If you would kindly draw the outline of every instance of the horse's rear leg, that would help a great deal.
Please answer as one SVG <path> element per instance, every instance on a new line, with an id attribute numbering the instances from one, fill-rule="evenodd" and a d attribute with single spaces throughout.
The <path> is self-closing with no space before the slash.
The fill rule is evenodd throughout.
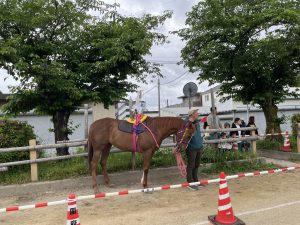
<path id="1" fill-rule="evenodd" d="M 101 152 L 101 150 L 99 149 L 94 149 L 93 157 L 91 163 L 91 169 L 92 179 L 92 183 L 94 191 L 95 194 L 99 193 L 99 188 L 97 184 L 97 166 L 100 158 Z"/>
<path id="2" fill-rule="evenodd" d="M 107 169 L 107 161 L 110 151 L 112 145 L 110 144 L 108 144 L 103 150 L 101 156 L 101 160 L 100 162 L 102 169 L 103 178 L 106 185 L 110 186 L 110 180 L 108 176 Z"/>
<path id="3" fill-rule="evenodd" d="M 150 162 L 153 155 L 153 152 L 150 150 L 143 152 L 143 176 L 141 180 L 141 182 L 143 186 L 143 188 L 147 188 L 147 183 L 148 173 L 150 166 Z"/>

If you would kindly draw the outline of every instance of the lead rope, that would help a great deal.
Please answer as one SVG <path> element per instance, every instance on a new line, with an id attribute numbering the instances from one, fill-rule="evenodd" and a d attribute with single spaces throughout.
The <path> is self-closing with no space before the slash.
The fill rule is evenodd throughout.
<path id="1" fill-rule="evenodd" d="M 175 155 L 177 162 L 177 166 L 180 172 L 180 174 L 182 177 L 186 177 L 187 175 L 186 166 L 184 161 L 182 157 L 181 151 L 176 149 L 176 147 L 174 147 L 173 151 Z M 187 143 L 186 147 L 189 143 L 192 137 L 191 137 Z"/>
<path id="2" fill-rule="evenodd" d="M 181 152 L 177 152 L 176 155 L 177 162 L 177 166 L 180 172 L 180 174 L 182 177 L 186 177 L 187 175 L 186 166 L 182 157 L 182 156 Z"/>

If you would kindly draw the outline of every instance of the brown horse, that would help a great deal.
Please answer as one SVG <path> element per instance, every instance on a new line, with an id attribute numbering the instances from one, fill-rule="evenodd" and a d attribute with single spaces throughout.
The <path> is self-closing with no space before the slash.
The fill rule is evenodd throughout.
<path id="1" fill-rule="evenodd" d="M 99 193 L 96 178 L 97 174 L 96 174 L 98 162 L 101 156 L 101 160 L 100 162 L 105 183 L 109 185 L 110 181 L 107 172 L 106 164 L 110 151 L 112 145 L 121 150 L 134 152 L 133 136 L 132 134 L 123 132 L 118 129 L 118 127 L 120 120 L 109 118 L 105 118 L 96 121 L 91 125 L 89 130 L 88 145 L 89 150 L 88 151 L 90 169 L 92 174 L 93 188 L 95 193 Z M 195 129 L 192 123 L 188 121 L 188 122 L 176 117 L 161 117 L 153 118 L 149 117 L 146 122 L 148 127 L 152 132 L 159 146 L 160 146 L 163 140 L 173 134 L 186 133 L 180 139 L 183 141 L 189 140 Z M 138 135 L 138 152 L 143 153 L 143 175 L 141 181 L 144 188 L 147 188 L 147 177 L 151 159 L 155 151 L 160 148 L 156 144 L 150 132 L 148 130 Z"/>

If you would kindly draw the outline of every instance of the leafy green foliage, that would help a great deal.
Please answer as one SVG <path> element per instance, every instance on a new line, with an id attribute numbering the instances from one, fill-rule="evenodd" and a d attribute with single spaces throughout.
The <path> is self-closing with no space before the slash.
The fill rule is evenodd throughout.
<path id="1" fill-rule="evenodd" d="M 160 74 L 157 66 L 146 61 L 143 56 L 150 54 L 150 50 L 153 44 L 163 44 L 167 38 L 154 30 L 171 16 L 172 12 L 166 12 L 159 16 L 146 15 L 142 18 L 126 17 L 120 15 L 114 10 L 117 5 L 108 5 L 99 0 L 77 1 L 12 0 L 10 1 L 0 0 L 0 68 L 6 69 L 9 74 L 20 81 L 20 85 L 11 89 L 13 94 L 4 108 L 5 112 L 14 114 L 34 109 L 38 112 L 51 115 L 53 119 L 55 135 L 55 141 L 67 139 L 68 133 L 68 121 L 71 113 L 84 102 L 102 102 L 106 107 L 121 99 L 129 92 L 135 90 L 136 86 L 127 78 L 133 78 L 144 82 L 147 75 L 153 73 Z M 93 16 L 88 12 L 92 9 L 100 12 L 100 16 Z M 106 12 L 102 9 L 106 7 Z"/>
<path id="2" fill-rule="evenodd" d="M 136 86 L 126 79 L 130 76 L 144 81 L 146 74 L 154 72 L 158 73 L 158 68 L 142 59 L 144 55 L 149 54 L 153 43 L 165 43 L 165 36 L 152 31 L 167 18 L 171 16 L 170 11 L 161 16 L 146 15 L 142 18 L 126 17 L 115 15 L 113 20 L 93 17 L 80 8 L 82 0 L 78 6 L 74 1 L 44 1 L 40 0 L 34 1 L 25 0 L 19 1 L 0 1 L 0 15 L 1 19 L 0 28 L 0 64 L 8 73 L 21 82 L 20 86 L 13 89 L 14 94 L 5 108 L 7 112 L 17 112 L 27 111 L 35 108 L 39 111 L 50 114 L 62 109 L 72 111 L 85 100 L 90 100 L 102 102 L 107 106 L 124 97 L 127 91 L 132 91 Z"/>
<path id="3" fill-rule="evenodd" d="M 294 114 L 291 119 L 292 133 L 294 137 L 297 137 L 297 123 L 300 123 L 300 113 L 296 113 L 298 114 Z"/>
<path id="4" fill-rule="evenodd" d="M 12 120 L 4 119 L 0 119 L 0 148 L 2 148 L 28 146 L 28 141 L 35 138 L 35 135 L 33 131 L 33 128 L 25 122 L 23 122 Z M 16 161 L 21 161 L 27 159 L 29 159 L 29 153 L 27 152 L 13 152 L 11 153 L 0 153 L 0 163 Z"/>
<path id="5" fill-rule="evenodd" d="M 220 151 L 217 149 L 213 148 L 210 146 L 206 146 L 204 150 L 203 154 L 201 158 L 201 163 L 217 163 L 226 161 L 230 161 L 246 159 L 251 159 L 255 157 L 256 157 L 251 151 L 247 152 L 243 152 L 237 151 L 239 152 L 225 151 L 227 152 Z"/>
<path id="6" fill-rule="evenodd" d="M 229 1 L 208 0 L 200 2 L 188 13 L 186 23 L 188 27 L 177 32 L 181 38 L 187 42 L 182 52 L 183 63 L 193 72 L 200 71 L 199 81 L 208 80 L 210 84 L 217 82 L 222 84 L 220 95 L 225 96 L 224 100 L 230 98 L 246 103 L 259 104 L 262 108 L 265 114 L 267 125 L 267 132 L 276 132 L 280 131 L 276 104 L 282 101 L 286 95 L 297 95 L 289 88 L 299 84 L 300 46 L 300 40 L 299 36 L 300 30 L 300 2 L 291 0 L 284 1 L 276 0 L 268 0 L 264 1 L 258 0 L 249 1 L 239 0 Z"/>
<path id="7" fill-rule="evenodd" d="M 257 149 L 260 150 L 281 150 L 282 146 L 283 146 L 283 142 L 281 140 L 281 142 L 268 139 L 264 139 L 266 140 L 261 140 L 257 141 Z"/>

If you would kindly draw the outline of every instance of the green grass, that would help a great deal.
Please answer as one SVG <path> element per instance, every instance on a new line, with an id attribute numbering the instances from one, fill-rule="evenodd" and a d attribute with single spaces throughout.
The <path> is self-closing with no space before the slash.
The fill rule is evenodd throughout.
<path id="1" fill-rule="evenodd" d="M 261 140 L 257 141 L 257 149 L 260 150 L 281 150 L 283 145 L 283 142 L 279 141 L 279 142 L 274 140 L 266 139 L 265 140 Z M 297 152 L 297 138 L 291 135 L 290 140 L 292 151 L 293 152 Z"/>
<path id="2" fill-rule="evenodd" d="M 216 163 L 225 161 L 229 161 L 247 159 L 251 159 L 256 157 L 251 151 L 247 152 L 237 152 L 235 153 L 230 151 L 229 153 L 228 151 L 226 152 L 216 151 L 212 148 L 208 146 L 206 149 L 205 147 L 201 160 L 202 163 Z"/>
<path id="3" fill-rule="evenodd" d="M 298 153 L 297 148 L 297 138 L 294 136 L 293 135 L 290 139 L 291 146 L 292 148 L 292 152 Z"/>
<path id="4" fill-rule="evenodd" d="M 282 144 L 283 143 L 272 140 L 267 139 L 265 140 L 258 140 L 257 143 L 257 149 L 260 150 L 280 150 L 282 148 Z"/>
<path id="5" fill-rule="evenodd" d="M 64 179 L 90 175 L 85 159 L 82 157 L 78 157 L 67 160 L 42 163 L 38 164 L 38 171 L 39 181 L 44 181 Z M 209 147 L 206 147 L 201 160 L 201 164 L 210 163 L 216 163 L 209 169 L 205 169 L 205 173 L 219 173 L 220 171 L 231 172 L 235 171 L 239 172 L 256 170 L 259 168 L 266 168 L 262 166 L 255 163 L 247 163 L 243 164 L 239 163 L 228 166 L 222 162 L 243 159 L 251 159 L 255 157 L 252 153 L 242 153 L 234 154 L 230 152 L 223 153 L 217 152 Z M 18 166 L 10 167 L 7 172 L 1 172 L 0 184 L 17 184 L 30 182 L 30 165 L 24 165 L 22 166 Z M 122 153 L 112 154 L 109 157 L 107 165 L 109 173 L 123 171 L 131 169 L 131 153 L 127 152 Z M 176 166 L 176 160 L 169 147 L 161 151 L 156 152 L 153 157 L 151 163 L 151 168 L 160 167 Z M 136 169 L 142 169 L 142 155 L 138 153 L 136 155 Z M 98 174 L 101 174 L 101 169 L 98 165 Z M 182 154 L 184 159 L 186 160 L 186 155 Z M 80 153 L 83 150 L 79 150 Z"/>
<path id="6" fill-rule="evenodd" d="M 225 174 L 229 175 L 234 174 L 248 172 L 261 171 L 275 169 L 279 168 L 281 167 L 277 165 L 272 163 L 270 164 L 264 164 L 256 160 L 251 160 L 247 162 L 236 162 L 229 164 L 228 164 L 224 162 L 220 162 L 213 164 L 210 168 L 206 168 L 202 169 L 202 172 L 208 174 L 217 174 L 221 172 L 221 171 L 225 172 Z"/>
<path id="7" fill-rule="evenodd" d="M 39 181 L 57 180 L 60 179 L 72 178 L 90 175 L 89 170 L 85 160 L 83 157 L 80 157 L 67 160 L 41 163 L 38 164 L 38 173 Z M 26 183 L 30 182 L 30 165 L 25 165 L 23 166 L 18 166 L 10 167 L 7 172 L 1 172 L 0 184 L 17 184 Z M 107 164 L 108 170 L 109 173 L 113 172 L 117 172 L 131 169 L 131 153 L 125 152 L 124 153 L 110 154 Z M 176 165 L 176 160 L 174 156 L 168 151 L 159 151 L 161 152 L 156 152 L 151 162 L 151 168 L 158 167 L 163 167 L 172 166 Z M 142 168 L 142 155 L 138 153 L 136 155 L 136 168 Z M 98 174 L 102 173 L 101 172 L 101 168 L 102 167 L 98 166 Z"/>
<path id="8" fill-rule="evenodd" d="M 214 163 L 210 167 L 202 169 L 202 173 L 213 174 L 217 174 L 222 171 L 228 174 L 235 174 L 239 173 L 255 171 L 268 170 L 273 169 L 281 167 L 274 164 L 264 164 L 255 159 L 257 157 L 251 152 L 236 152 L 238 153 L 230 152 L 226 152 L 212 151 L 212 149 L 206 149 L 203 155 L 202 160 L 203 163 Z M 247 160 L 247 162 L 241 162 L 237 160 Z"/>

